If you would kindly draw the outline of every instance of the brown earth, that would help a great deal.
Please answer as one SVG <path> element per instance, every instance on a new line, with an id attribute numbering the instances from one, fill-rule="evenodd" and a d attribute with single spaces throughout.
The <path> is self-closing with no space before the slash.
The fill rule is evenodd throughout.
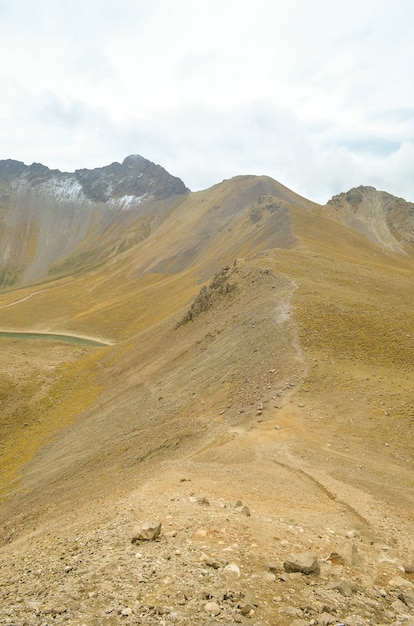
<path id="1" fill-rule="evenodd" d="M 245 200 L 247 220 L 236 214 L 229 231 L 213 230 L 203 254 L 197 249 L 188 265 L 184 246 L 194 215 L 188 208 L 177 215 L 167 261 L 161 261 L 169 228 L 93 272 L 38 286 L 4 294 L 0 297 L 0 326 L 4 327 L 61 329 L 115 341 L 104 348 L 3 339 L 0 361 L 2 403 L 2 547 L 0 553 L 2 602 L 1 624 L 216 624 L 409 624 L 414 610 L 413 551 L 413 376 L 414 348 L 413 255 L 399 254 L 368 240 L 364 235 L 326 217 L 322 209 L 294 204 L 292 198 L 284 198 L 290 218 L 282 217 L 285 240 L 272 241 L 273 211 L 250 197 Z M 320 575 L 286 574 L 282 566 L 289 553 L 309 550 L 319 557 Z M 160 540 L 139 545 L 131 544 L 133 524 L 154 519 L 163 522 Z M 231 509 L 237 499 L 250 509 L 250 517 Z M 204 198 L 216 212 L 219 190 L 213 187 L 213 199 Z M 222 189 L 225 199 L 231 196 L 230 181 Z"/>

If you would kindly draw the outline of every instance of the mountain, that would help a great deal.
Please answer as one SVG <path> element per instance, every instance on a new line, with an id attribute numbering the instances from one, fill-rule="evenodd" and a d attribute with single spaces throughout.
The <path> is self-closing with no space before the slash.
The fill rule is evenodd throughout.
<path id="1" fill-rule="evenodd" d="M 291 623 L 398 624 L 413 610 L 413 437 L 414 288 L 413 204 L 366 186 L 336 196 L 324 206 L 313 203 L 266 176 L 238 176 L 200 192 L 190 192 L 181 181 L 141 157 L 130 156 L 121 164 L 69 174 L 12 161 L 0 162 L 1 250 L 0 330 L 14 333 L 0 336 L 0 567 L 2 573 L 0 623 L 108 624 L 129 623 Z M 158 540 L 132 543 L 136 523 L 162 522 Z"/>
<path id="2" fill-rule="evenodd" d="M 327 207 L 332 210 L 333 215 L 340 218 L 346 224 L 357 229 L 372 240 L 396 252 L 403 252 L 411 250 L 414 244 L 414 203 L 410 203 L 401 198 L 397 198 L 389 193 L 378 191 L 372 187 L 361 186 L 333 197 L 328 203 Z"/>
<path id="3" fill-rule="evenodd" d="M 95 264 L 131 244 L 131 236 L 126 235 L 128 226 L 134 222 L 133 242 L 143 239 L 176 201 L 188 192 L 181 180 L 169 175 L 164 169 L 139 156 L 129 156 L 123 162 L 92 170 L 82 169 L 70 174 L 51 169 L 36 163 L 29 166 L 13 160 L 0 161 L 0 252 L 1 264 L 0 287 L 13 287 L 38 281 L 48 277 L 70 272 Z"/>

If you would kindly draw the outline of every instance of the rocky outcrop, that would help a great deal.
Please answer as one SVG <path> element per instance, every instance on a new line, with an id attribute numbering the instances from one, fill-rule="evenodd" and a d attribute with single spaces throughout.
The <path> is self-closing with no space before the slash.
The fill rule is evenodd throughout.
<path id="1" fill-rule="evenodd" d="M 230 293 L 235 289 L 235 284 L 231 280 L 232 270 L 228 265 L 218 271 L 209 284 L 202 287 L 198 295 L 192 304 L 189 310 L 180 322 L 177 323 L 176 328 L 194 319 L 201 313 L 209 309 L 213 304 L 216 301 Z"/>

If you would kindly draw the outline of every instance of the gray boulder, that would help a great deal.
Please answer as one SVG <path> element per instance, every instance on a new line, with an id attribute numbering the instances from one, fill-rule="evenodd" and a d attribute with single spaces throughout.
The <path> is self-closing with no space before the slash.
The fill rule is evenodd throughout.
<path id="1" fill-rule="evenodd" d="M 320 571 L 320 567 L 318 559 L 314 554 L 308 551 L 308 552 L 299 553 L 295 553 L 289 554 L 287 558 L 284 563 L 284 567 L 285 571 L 289 573 L 298 572 L 308 575 L 312 574 L 319 575 Z"/>

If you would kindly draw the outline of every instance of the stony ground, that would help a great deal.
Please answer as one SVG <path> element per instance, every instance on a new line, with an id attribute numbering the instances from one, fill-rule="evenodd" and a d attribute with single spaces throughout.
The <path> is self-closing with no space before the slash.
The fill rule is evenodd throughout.
<path id="1" fill-rule="evenodd" d="M 35 519 L 32 527 L 20 535 L 18 526 L 6 526 L 5 543 L 0 553 L 0 624 L 19 626 L 67 624 L 90 626 L 124 624 L 235 624 L 303 626 L 341 624 L 349 626 L 414 625 L 414 567 L 409 518 L 405 521 L 379 501 L 356 489 L 351 493 L 337 481 L 334 485 L 327 475 L 313 474 L 276 421 L 259 416 L 260 422 L 220 444 L 224 462 L 218 462 L 215 447 L 200 450 L 198 454 L 160 464 L 145 476 L 141 485 L 117 499 L 92 497 L 78 509 L 58 515 L 52 509 L 39 526 Z M 160 536 L 140 541 L 137 527 L 148 522 L 151 528 L 161 524 Z M 252 445 L 261 453 L 249 462 L 248 457 Z M 284 424 L 288 415 L 277 415 Z"/>
<path id="2" fill-rule="evenodd" d="M 220 280 L 210 308 L 203 302 L 188 323 L 166 325 L 141 336 L 136 349 L 116 358 L 111 353 L 101 361 L 101 377 L 107 386 L 97 405 L 43 448 L 28 466 L 15 496 L 1 508 L 0 551 L 0 624 L 12 626 L 151 624 L 323 626 L 414 626 L 414 577 L 412 451 L 410 429 L 412 388 L 406 375 L 408 360 L 387 369 L 381 361 L 357 361 L 352 354 L 352 368 L 335 343 L 312 339 L 335 328 L 334 320 L 312 317 L 321 327 L 296 326 L 294 302 L 301 304 L 294 280 L 268 270 L 267 262 L 256 268 L 241 266 L 226 272 L 235 289 L 223 291 Z M 161 525 L 160 535 L 152 540 L 134 540 L 137 524 Z M 55 360 L 67 360 L 66 353 L 58 353 Z M 326 300 L 321 298 L 316 302 L 322 311 Z M 76 363 L 89 356 L 78 353 Z M 306 300 L 300 311 L 307 315 Z M 392 337 L 383 349 L 394 345 Z"/>

